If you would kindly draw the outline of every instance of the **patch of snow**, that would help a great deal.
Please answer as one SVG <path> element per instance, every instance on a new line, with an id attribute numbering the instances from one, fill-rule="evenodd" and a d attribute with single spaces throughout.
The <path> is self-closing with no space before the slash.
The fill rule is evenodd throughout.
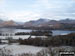
<path id="1" fill-rule="evenodd" d="M 16 39 L 22 38 L 23 39 L 28 39 L 30 36 L 31 35 L 15 35 L 13 36 L 0 36 L 0 39 L 5 39 L 9 37 L 13 37 L 11 38 Z M 39 37 L 43 38 L 47 38 L 47 36 L 32 36 L 30 37 L 32 38 Z"/>
<path id="2" fill-rule="evenodd" d="M 20 54 L 27 53 L 31 54 L 29 53 L 34 54 L 35 54 L 39 52 L 44 49 L 46 48 L 44 47 L 38 47 L 26 45 L 9 45 L 4 48 L 6 50 L 10 50 L 10 54 L 15 55 Z M 8 54 L 9 53 L 5 51 L 4 53 Z"/>
<path id="3" fill-rule="evenodd" d="M 7 46 L 7 44 L 3 45 L 0 45 L 0 49 L 1 49 Z"/>

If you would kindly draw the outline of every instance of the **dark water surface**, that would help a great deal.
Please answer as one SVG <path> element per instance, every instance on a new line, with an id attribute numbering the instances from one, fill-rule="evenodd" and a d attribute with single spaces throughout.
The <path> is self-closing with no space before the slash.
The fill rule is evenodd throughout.
<path id="1" fill-rule="evenodd" d="M 7 28 L 0 28 L 0 33 L 3 32 L 31 32 L 33 30 L 27 29 L 15 29 L 11 28 L 13 29 Z M 52 30 L 54 36 L 55 35 L 65 35 L 71 33 L 75 33 L 75 31 L 63 30 Z"/>

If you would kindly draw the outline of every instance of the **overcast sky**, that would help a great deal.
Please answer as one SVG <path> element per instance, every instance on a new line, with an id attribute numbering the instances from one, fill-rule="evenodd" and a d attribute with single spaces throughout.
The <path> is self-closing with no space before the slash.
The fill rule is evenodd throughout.
<path id="1" fill-rule="evenodd" d="M 75 19 L 75 0 L 0 0 L 0 18 L 4 19 L 5 20 L 12 20 L 25 22 L 31 20 L 36 20 L 40 18 L 57 19 L 55 20 L 58 20 L 67 18 L 71 18 Z"/>

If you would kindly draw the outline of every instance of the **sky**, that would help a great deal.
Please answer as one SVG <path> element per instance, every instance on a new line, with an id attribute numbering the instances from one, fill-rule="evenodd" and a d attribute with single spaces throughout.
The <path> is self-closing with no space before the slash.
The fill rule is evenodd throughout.
<path id="1" fill-rule="evenodd" d="M 31 20 L 36 20 L 40 18 L 45 18 L 53 20 L 54 18 L 54 20 L 58 20 L 68 18 L 75 19 L 75 0 L 0 0 L 0 19 L 7 20 L 13 20 L 19 22 L 25 22 Z"/>

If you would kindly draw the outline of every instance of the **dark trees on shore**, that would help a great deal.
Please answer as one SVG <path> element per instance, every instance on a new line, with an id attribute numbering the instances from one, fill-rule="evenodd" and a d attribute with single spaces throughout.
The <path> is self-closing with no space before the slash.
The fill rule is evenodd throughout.
<path id="1" fill-rule="evenodd" d="M 26 35 L 39 36 L 52 36 L 52 31 L 46 30 L 34 30 L 36 31 L 26 32 L 20 32 L 14 34 L 16 35 Z"/>
<path id="2" fill-rule="evenodd" d="M 20 39 L 22 40 L 18 42 L 21 44 L 28 45 L 41 46 L 47 46 L 45 47 L 50 46 L 65 46 L 63 45 L 68 46 L 75 46 L 75 34 L 74 33 L 67 35 L 60 36 L 62 35 L 46 38 L 42 38 L 44 39 L 40 38 L 35 37 L 37 38 L 23 39 L 25 40 Z"/>

